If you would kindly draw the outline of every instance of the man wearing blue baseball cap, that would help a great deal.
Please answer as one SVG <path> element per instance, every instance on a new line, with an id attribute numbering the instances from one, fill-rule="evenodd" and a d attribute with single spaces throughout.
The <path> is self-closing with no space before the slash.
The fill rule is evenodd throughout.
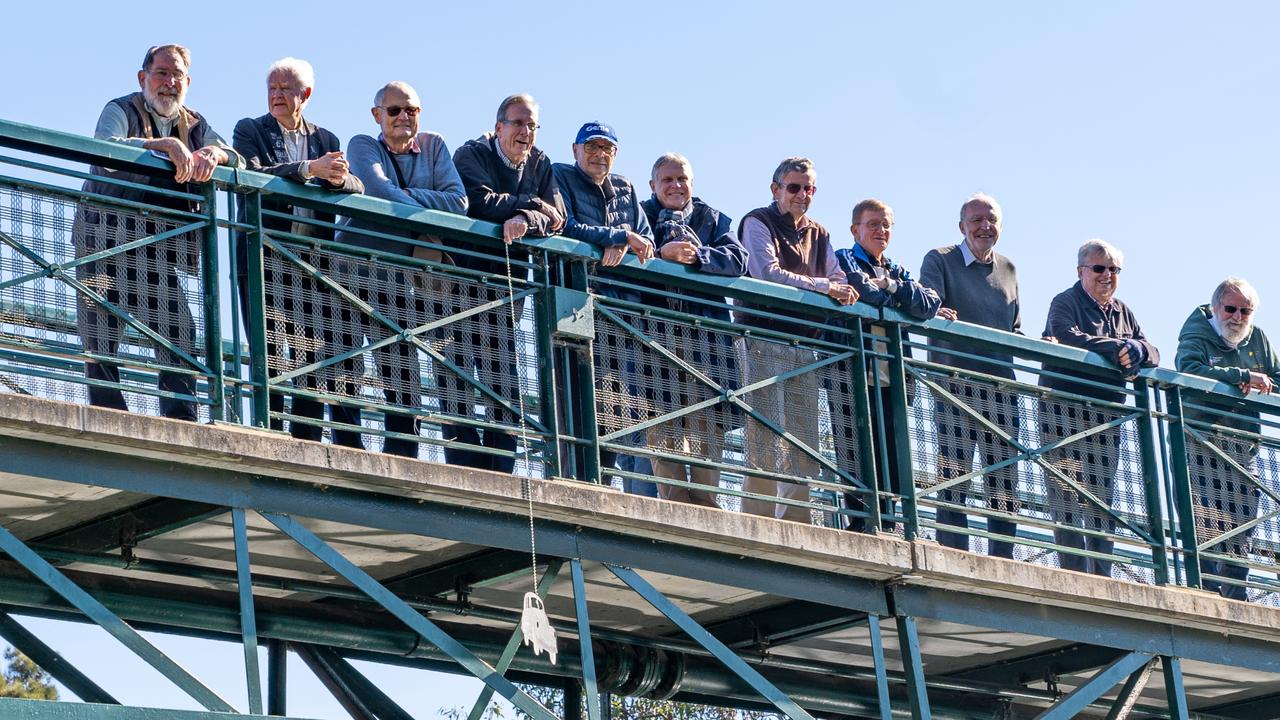
<path id="1" fill-rule="evenodd" d="M 634 252 L 641 263 L 651 260 L 655 252 L 651 229 L 633 185 L 626 177 L 610 173 L 618 150 L 618 138 L 612 127 L 600 122 L 588 122 L 580 128 L 573 144 L 574 164 L 556 163 L 552 168 L 567 210 L 563 235 L 600 247 L 603 251 L 602 267 L 618 266 L 628 252 Z M 597 404 L 597 415 L 603 431 L 634 425 L 636 419 L 633 412 L 642 399 L 637 381 L 639 375 L 634 351 L 620 344 L 618 352 L 605 352 L 603 346 L 593 353 L 598 397 L 614 397 L 613 401 Z M 605 297 L 639 303 L 642 299 L 635 290 L 593 281 L 593 291 Z M 618 464 L 627 469 L 635 468 L 635 458 L 621 457 L 612 450 L 600 450 L 600 465 L 606 470 Z M 642 432 L 630 436 L 633 443 L 643 444 Z M 605 332 L 619 331 L 625 341 L 625 332 L 610 324 Z M 632 483 L 623 480 L 627 490 L 633 491 Z M 650 485 L 643 494 L 651 494 L 653 489 Z"/>

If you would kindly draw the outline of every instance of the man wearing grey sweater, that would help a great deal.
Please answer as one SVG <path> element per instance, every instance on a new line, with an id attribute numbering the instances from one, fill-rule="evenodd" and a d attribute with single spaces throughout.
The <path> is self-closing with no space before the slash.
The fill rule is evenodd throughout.
<path id="1" fill-rule="evenodd" d="M 391 82 L 376 92 L 372 114 L 381 131 L 377 138 L 357 134 L 347 145 L 351 172 L 363 182 L 367 195 L 428 209 L 465 215 L 468 205 L 465 189 L 441 135 L 418 131 L 421 105 L 416 91 L 405 82 Z M 407 331 L 430 320 L 428 307 L 441 305 L 441 296 L 450 294 L 445 285 L 423 281 L 423 273 L 381 262 L 367 264 L 353 260 L 346 284 L 385 317 Z M 385 430 L 404 436 L 417 436 L 419 423 L 416 413 L 421 404 L 421 373 L 417 347 L 405 339 L 373 350 L 387 404 L 411 410 L 407 413 L 385 412 Z M 439 251 L 419 245 L 360 233 L 357 229 L 404 236 L 404 228 L 348 218 L 343 221 L 349 229 L 338 234 L 338 241 L 387 253 L 449 262 Z M 351 331 L 353 343 L 363 335 L 373 344 L 398 333 L 380 321 L 362 314 Z M 417 458 L 418 442 L 407 437 L 387 437 L 382 451 Z"/>
<path id="2" fill-rule="evenodd" d="M 937 292 L 944 308 L 954 313 L 954 319 L 1019 334 L 1021 324 L 1016 269 L 1007 258 L 993 251 L 1001 230 L 1002 210 L 993 197 L 976 193 L 962 204 L 959 227 L 965 238 L 959 245 L 934 249 L 924 257 L 919 282 Z M 1016 450 L 991 429 L 950 401 L 936 396 L 934 410 L 938 447 L 938 482 L 943 484 L 972 471 L 975 447 L 983 468 L 1014 458 Z M 1018 396 L 981 381 L 955 378 L 945 382 L 947 392 L 1015 439 L 1019 428 Z M 934 340 L 930 361 L 1012 380 L 1011 357 L 960 343 Z M 1016 497 L 1017 463 L 984 474 L 986 506 L 993 511 L 1016 516 L 1020 506 Z M 962 507 L 967 504 L 967 480 L 937 491 L 939 502 Z M 967 512 L 962 509 L 939 507 L 937 514 L 938 524 L 968 528 Z M 936 537 L 943 546 L 969 550 L 968 533 L 939 530 Z M 1016 535 L 1016 522 L 993 516 L 986 519 L 989 532 L 1000 535 Z M 1013 558 L 1013 544 L 994 540 L 989 541 L 989 555 Z M 975 359 L 938 351 L 944 348 L 981 356 Z"/>

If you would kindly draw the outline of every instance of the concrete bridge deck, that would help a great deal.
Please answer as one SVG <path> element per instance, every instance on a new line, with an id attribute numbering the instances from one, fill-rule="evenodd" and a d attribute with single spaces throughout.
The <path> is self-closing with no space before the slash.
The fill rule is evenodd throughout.
<path id="1" fill-rule="evenodd" d="M 926 684 L 937 717 L 992 717 L 992 707 L 1006 707 L 1029 717 L 1129 650 L 1180 657 L 1189 708 L 1222 717 L 1271 718 L 1271 698 L 1280 692 L 1280 610 L 1179 587 L 1156 587 L 954 551 L 930 542 L 864 535 L 621 494 L 609 488 L 562 479 L 530 480 L 308 442 L 239 426 L 199 425 L 21 396 L 0 395 L 0 514 L 4 527 L 52 561 L 122 617 L 142 626 L 234 635 L 235 557 L 228 505 L 292 515 L 350 560 L 487 654 L 502 644 L 530 583 L 529 511 L 532 506 L 541 572 L 553 558 L 582 558 L 602 685 L 691 699 L 714 697 L 760 700 L 601 564 L 628 565 L 807 708 L 848 713 L 876 693 L 868 615 L 915 617 Z M 249 535 L 261 636 L 312 643 L 328 623 L 336 646 L 372 656 L 412 656 L 439 668 L 444 660 L 383 615 L 354 601 L 352 587 L 255 512 L 249 512 Z M 14 563 L 0 566 L 0 602 L 16 611 L 61 615 L 66 605 Z M 521 651 L 514 666 L 526 680 L 573 672 L 578 660 L 574 635 L 561 629 L 561 666 L 554 669 Z M 574 625 L 574 601 L 567 570 L 549 592 L 547 610 L 562 629 Z M 897 632 L 885 624 L 885 646 L 891 680 L 904 670 Z M 1159 672 L 1152 675 L 1137 705 L 1163 705 L 1164 689 Z M 620 652 L 654 676 L 646 681 L 614 657 Z M 1083 717 L 1104 717 L 1107 711 L 1095 705 Z"/>

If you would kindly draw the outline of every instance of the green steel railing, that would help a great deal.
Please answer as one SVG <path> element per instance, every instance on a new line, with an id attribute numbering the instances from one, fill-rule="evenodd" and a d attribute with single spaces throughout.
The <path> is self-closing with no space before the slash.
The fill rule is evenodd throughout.
<path id="1" fill-rule="evenodd" d="M 169 164 L 134 148 L 0 120 L 0 190 L 0 389 L 79 402 L 118 397 L 136 412 L 167 413 L 194 406 L 200 420 L 240 421 L 312 438 L 498 470 L 603 483 L 654 483 L 673 499 L 905 537 L 1152 583 L 1177 583 L 1270 599 L 1280 564 L 1280 404 L 1202 379 L 1155 368 L 1120 389 L 1122 401 L 1102 399 L 1114 374 L 1103 358 L 1074 349 L 961 323 L 923 321 L 859 304 L 845 309 L 813 293 L 743 278 L 717 278 L 661 261 L 600 271 L 598 250 L 567 238 L 525 239 L 505 254 L 496 224 L 359 196 L 331 194 L 274 177 L 219 167 L 211 184 L 131 202 L 80 190 L 87 164 L 164 176 Z M 1056 376 L 1077 380 L 1075 393 L 1051 390 L 1041 383 Z M 938 341 L 965 344 L 945 358 L 929 353 Z"/>

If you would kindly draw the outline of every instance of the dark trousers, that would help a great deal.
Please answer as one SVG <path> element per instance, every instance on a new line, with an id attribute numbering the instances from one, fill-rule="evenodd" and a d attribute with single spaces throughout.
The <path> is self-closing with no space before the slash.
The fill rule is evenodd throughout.
<path id="1" fill-rule="evenodd" d="M 285 360 L 286 351 L 290 356 L 284 364 L 300 368 L 349 348 L 355 341 L 348 336 L 344 342 L 339 338 L 343 326 L 334 318 L 326 317 L 330 304 L 322 301 L 324 290 L 301 270 L 286 263 L 270 263 L 264 278 L 264 302 L 269 376 L 273 359 Z M 324 403 L 318 400 L 294 395 L 291 402 L 291 415 L 320 420 L 324 419 Z M 324 434 L 321 425 L 291 420 L 290 433 L 294 438 L 319 442 Z M 330 405 L 330 414 L 332 422 L 358 426 L 362 420 L 359 408 Z M 242 320 L 247 332 L 250 325 L 250 306 L 247 274 L 237 278 Z M 360 432 L 335 428 L 332 432 L 333 444 L 363 449 Z M 334 383 L 320 383 L 318 370 L 294 379 L 295 386 L 313 390 L 325 387 L 331 394 L 338 390 Z M 284 393 L 271 390 L 268 397 L 269 410 L 273 416 L 284 411 Z M 323 272 L 326 268 L 327 256 L 314 254 L 305 258 Z M 283 420 L 272 416 L 269 422 L 272 429 L 283 430 Z M 354 385 L 350 383 L 344 390 L 349 397 L 357 394 Z M 238 268 L 246 269 L 246 260 L 242 255 Z"/>
<path id="2" fill-rule="evenodd" d="M 1047 454 L 1046 458 L 1060 471 L 1093 495 L 1108 509 L 1111 505 L 1121 442 L 1121 428 L 1114 427 L 1077 440 Z M 1103 554 L 1111 554 L 1114 548 L 1112 538 L 1075 532 L 1061 526 L 1073 526 L 1110 534 L 1115 532 L 1115 520 L 1105 509 L 1080 494 L 1069 484 L 1047 471 L 1045 479 L 1050 511 L 1055 524 L 1054 537 L 1057 545 Z M 1077 403 L 1046 400 L 1039 404 L 1042 444 L 1047 444 L 1114 420 L 1114 413 L 1094 410 Z M 1111 576 L 1112 561 L 1060 551 L 1059 562 L 1062 569 Z"/>
<path id="3" fill-rule="evenodd" d="M 938 399 L 935 403 L 935 420 L 939 452 L 938 462 L 940 481 L 944 482 L 971 472 L 975 448 L 984 467 L 1015 457 L 1016 452 L 1014 448 L 966 413 L 944 400 Z M 1016 438 L 1020 424 L 1016 394 L 973 383 L 953 381 L 947 383 L 947 390 L 1010 435 Z M 987 473 L 983 476 L 986 506 L 991 509 L 1014 515 L 1021 509 L 1016 492 L 1016 463 Z M 938 529 L 937 540 L 943 546 L 964 550 L 969 550 L 969 535 L 962 533 Z M 939 524 L 968 528 L 968 514 L 962 510 L 939 508 L 936 519 Z M 966 482 L 940 491 L 939 501 L 963 506 L 967 501 Z M 1016 522 L 1000 518 L 988 517 L 987 526 L 991 533 L 1012 536 L 1016 535 Z M 1012 559 L 1013 543 L 991 539 L 988 555 Z"/>
<path id="4" fill-rule="evenodd" d="M 882 411 L 884 433 L 883 437 L 886 456 L 879 468 L 885 469 L 886 475 L 880 478 L 878 489 L 900 496 L 905 493 L 906 484 L 913 481 L 910 468 L 903 469 L 899 463 L 897 448 L 899 442 L 910 443 L 905 428 L 898 428 L 892 408 L 890 387 L 872 388 L 872 393 L 879 393 L 880 405 L 877 409 L 875 394 L 871 397 L 872 428 L 878 428 L 874 420 L 876 413 Z M 857 472 L 856 459 L 853 450 L 856 446 L 855 427 L 850 408 L 838 409 L 834 405 L 831 409 L 833 430 L 839 462 L 844 462 L 846 458 L 851 472 Z M 894 499 L 882 497 L 879 501 L 882 531 L 889 532 L 895 531 L 897 523 L 892 519 L 896 505 Z M 845 493 L 845 505 L 848 510 L 866 513 L 868 506 L 863 493 Z M 847 530 L 864 533 L 870 525 L 867 517 L 850 517 L 846 525 Z M 880 447 L 877 437 L 876 449 Z"/>
<path id="5" fill-rule="evenodd" d="M 1254 478 L 1243 475 L 1215 454 L 1195 447 L 1195 441 L 1190 441 L 1193 446 L 1188 455 L 1198 542 L 1230 531 L 1256 517 L 1261 493 Z M 1211 574 L 1229 578 L 1228 582 L 1207 579 L 1202 582 L 1204 589 L 1217 592 L 1225 598 L 1248 601 L 1247 588 L 1240 583 L 1248 579 L 1249 569 L 1245 564 L 1254 527 L 1208 548 L 1210 552 L 1238 556 L 1240 563 L 1201 558 L 1199 565 L 1202 574 Z M 1214 439 L 1216 445 L 1243 467 L 1252 469 L 1257 453 L 1257 443 L 1217 435 Z"/>
<path id="6" fill-rule="evenodd" d="M 195 357 L 202 353 L 196 349 L 196 328 L 178 269 L 199 273 L 200 236 L 194 232 L 76 267 L 77 277 L 83 284 L 178 348 Z M 149 220 L 129 214 L 84 207 L 77 211 L 73 236 L 78 258 L 170 229 L 170 223 Z M 127 325 L 119 316 L 81 295 L 77 310 L 77 326 L 85 353 L 117 356 Z M 88 379 L 115 384 L 114 388 L 89 384 L 87 394 L 92 405 L 128 411 L 121 387 L 118 365 L 108 361 L 86 361 L 85 372 Z M 157 385 L 160 391 L 195 397 L 196 376 L 160 369 Z M 188 421 L 198 420 L 196 402 L 192 399 L 159 397 L 161 416 Z M 155 343 L 155 363 L 180 368 L 185 364 L 175 353 Z"/>
<path id="7" fill-rule="evenodd" d="M 504 306 L 446 327 L 442 331 L 459 351 L 451 356 L 454 364 L 518 410 L 521 405 L 520 371 L 517 362 L 516 331 L 511 322 L 511 308 Z M 517 447 L 516 435 L 509 431 L 452 424 L 442 426 L 442 435 L 445 440 L 467 445 L 514 453 Z M 472 418 L 477 398 L 475 386 L 448 369 L 440 367 L 436 374 L 445 412 L 459 417 Z M 446 463 L 506 473 L 514 472 L 515 458 L 447 444 L 444 450 Z M 499 276 L 506 276 L 507 268 L 504 260 L 458 254 L 457 265 Z M 488 285 L 459 281 L 452 284 L 458 294 L 467 294 L 472 307 L 494 299 Z M 480 399 L 488 420 L 518 427 L 521 419 L 509 412 L 495 408 L 492 400 Z M 515 309 L 518 322 L 522 309 L 518 305 Z M 523 253 L 518 259 L 529 259 Z"/>

